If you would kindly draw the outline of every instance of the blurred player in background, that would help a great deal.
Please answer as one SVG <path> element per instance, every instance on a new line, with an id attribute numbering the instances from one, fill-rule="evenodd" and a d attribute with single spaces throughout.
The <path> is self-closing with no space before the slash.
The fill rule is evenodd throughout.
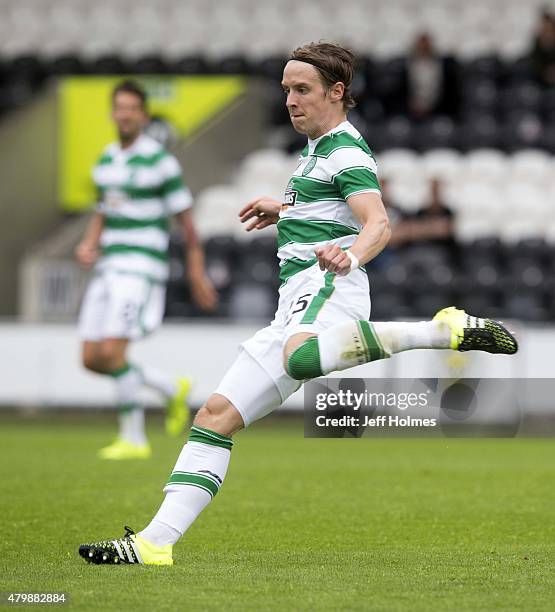
<path id="1" fill-rule="evenodd" d="M 309 139 L 286 190 L 284 204 L 264 197 L 250 202 L 239 214 L 249 231 L 278 223 L 278 252 L 281 283 L 278 308 L 273 322 L 244 343 L 237 358 L 214 393 L 197 414 L 189 438 L 164 489 L 166 496 L 153 521 L 138 535 L 129 530 L 123 538 L 80 546 L 80 555 L 93 563 L 138 563 L 172 565 L 172 547 L 221 488 L 230 460 L 233 434 L 276 409 L 308 379 L 388 357 L 401 351 L 420 348 L 472 350 L 511 354 L 517 351 L 516 341 L 504 327 L 494 321 L 472 317 L 453 307 L 438 312 L 432 321 L 369 323 L 370 307 L 368 278 L 362 266 L 376 256 L 388 242 L 390 231 L 378 184 L 376 162 L 364 139 L 347 119 L 347 111 L 355 105 L 350 93 L 354 56 L 347 50 L 328 43 L 312 43 L 294 51 L 284 70 L 282 85 L 293 127 Z"/>
<path id="2" fill-rule="evenodd" d="M 168 276 L 168 252 L 170 217 L 177 216 L 186 246 L 187 271 L 193 298 L 202 309 L 210 310 L 216 305 L 217 297 L 213 287 L 205 274 L 203 252 L 195 230 L 191 213 L 192 197 L 182 180 L 179 164 L 158 142 L 141 132 L 148 121 L 146 94 L 139 85 L 131 81 L 125 81 L 116 86 L 112 95 L 112 117 L 118 132 L 118 142 L 108 145 L 93 171 L 93 178 L 99 194 L 99 203 L 82 239 L 76 249 L 77 260 L 85 269 L 95 265 L 94 274 L 84 298 L 80 314 L 79 331 L 83 341 L 82 356 L 84 366 L 91 371 L 111 377 L 116 387 L 119 416 L 119 435 L 113 443 L 99 451 L 100 458 L 109 459 L 148 458 L 152 452 L 145 436 L 144 411 L 139 398 L 141 387 L 145 385 L 158 391 L 167 399 L 166 428 L 169 434 L 177 435 L 182 432 L 188 419 L 186 400 L 191 381 L 184 378 L 176 380 L 152 368 L 130 363 L 127 356 L 129 342 L 149 334 L 161 324 L 165 305 L 165 286 Z"/>

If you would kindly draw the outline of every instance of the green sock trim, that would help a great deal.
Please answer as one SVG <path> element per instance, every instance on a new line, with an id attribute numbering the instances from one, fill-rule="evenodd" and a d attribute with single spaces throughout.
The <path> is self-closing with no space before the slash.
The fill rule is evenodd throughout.
<path id="1" fill-rule="evenodd" d="M 110 376 L 114 378 L 118 378 L 124 375 L 130 371 L 133 367 L 131 364 L 128 363 L 124 365 L 124 366 L 109 373 Z"/>
<path id="2" fill-rule="evenodd" d="M 365 347 L 368 362 L 382 359 L 387 355 L 372 325 L 367 320 L 361 320 L 357 322 L 361 332 L 361 336 L 366 346 Z"/>
<path id="3" fill-rule="evenodd" d="M 189 440 L 191 442 L 197 442 L 213 446 L 224 448 L 231 450 L 233 443 L 232 439 L 205 428 L 202 428 L 197 426 L 193 426 L 190 431 Z"/>
<path id="4" fill-rule="evenodd" d="M 297 380 L 305 380 L 315 378 L 323 375 L 320 363 L 320 358 L 318 341 L 318 337 L 310 337 L 291 353 L 288 359 L 287 366 L 287 370 L 290 376 Z"/>
<path id="5" fill-rule="evenodd" d="M 213 498 L 219 490 L 221 483 L 217 477 L 208 472 L 202 473 L 183 472 L 177 471 L 172 473 L 168 482 L 167 485 L 176 484 L 188 486 L 193 486 L 205 490 Z"/>

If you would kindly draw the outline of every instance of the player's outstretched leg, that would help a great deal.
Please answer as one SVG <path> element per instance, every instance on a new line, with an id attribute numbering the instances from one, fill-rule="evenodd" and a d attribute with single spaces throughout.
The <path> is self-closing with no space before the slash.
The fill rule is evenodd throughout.
<path id="1" fill-rule="evenodd" d="M 465 311 L 451 306 L 438 312 L 432 321 L 420 322 L 399 322 L 371 323 L 367 321 L 348 321 L 335 325 L 316 336 L 312 336 L 291 349 L 286 344 L 285 367 L 291 377 L 298 380 L 306 380 L 388 357 L 395 353 L 415 349 L 452 349 L 461 351 L 476 350 L 499 354 L 515 354 L 518 348 L 517 340 L 504 326 L 495 321 L 467 315 Z"/>

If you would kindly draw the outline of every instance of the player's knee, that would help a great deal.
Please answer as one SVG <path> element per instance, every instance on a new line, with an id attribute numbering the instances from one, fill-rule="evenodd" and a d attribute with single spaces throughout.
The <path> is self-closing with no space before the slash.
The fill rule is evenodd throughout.
<path id="1" fill-rule="evenodd" d="M 95 372 L 101 372 L 100 367 L 101 365 L 99 361 L 97 351 L 93 348 L 89 346 L 83 347 L 82 356 L 82 363 L 84 367 L 88 370 Z"/>
<path id="2" fill-rule="evenodd" d="M 108 373 L 118 369 L 122 367 L 122 357 L 120 354 L 110 342 L 101 342 L 96 353 L 96 360 L 95 364 L 98 369 L 97 371 Z"/>
<path id="3" fill-rule="evenodd" d="M 94 371 L 94 372 L 98 371 L 98 366 L 97 361 L 94 355 L 84 353 L 82 356 L 82 364 L 87 370 Z"/>
<path id="4" fill-rule="evenodd" d="M 289 341 L 284 348 L 284 368 L 289 375 L 294 379 L 299 380 L 308 380 L 322 375 L 317 336 L 310 336 L 293 342 Z"/>
<path id="5" fill-rule="evenodd" d="M 213 394 L 198 412 L 194 420 L 194 425 L 208 429 L 226 436 L 230 436 L 244 427 L 244 423 L 240 414 L 233 404 L 228 399 L 221 395 L 217 394 Z"/>

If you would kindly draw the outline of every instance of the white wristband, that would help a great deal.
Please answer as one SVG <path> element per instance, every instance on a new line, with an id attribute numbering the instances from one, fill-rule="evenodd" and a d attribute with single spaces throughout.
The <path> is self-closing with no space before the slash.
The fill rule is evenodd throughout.
<path id="1" fill-rule="evenodd" d="M 360 267 L 360 263 L 358 258 L 349 250 L 346 250 L 345 252 L 351 261 L 350 271 L 352 271 Z"/>

